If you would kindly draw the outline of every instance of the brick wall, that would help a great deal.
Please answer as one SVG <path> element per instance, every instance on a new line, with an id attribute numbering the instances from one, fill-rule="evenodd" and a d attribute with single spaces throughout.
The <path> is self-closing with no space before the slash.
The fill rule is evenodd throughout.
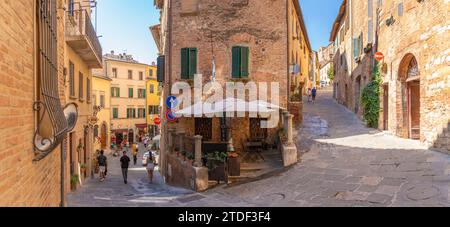
<path id="1" fill-rule="evenodd" d="M 244 45 L 250 48 L 250 72 L 249 81 L 280 82 L 280 106 L 287 107 L 287 88 L 288 67 L 286 1 L 280 0 L 260 0 L 238 1 L 224 0 L 200 1 L 189 1 L 183 6 L 181 0 L 174 0 L 173 5 L 173 40 L 171 60 L 172 64 L 172 73 L 171 71 L 172 83 L 179 81 L 181 73 L 181 48 L 194 47 L 198 49 L 198 73 L 203 74 L 204 82 L 209 82 L 211 77 L 213 53 L 213 47 L 216 61 L 217 82 L 224 83 L 231 80 L 232 61 L 232 47 L 236 45 Z M 249 134 L 246 120 L 242 119 L 243 124 L 233 130 L 233 134 L 240 136 L 239 141 Z M 193 123 L 188 120 L 174 126 L 189 132 L 193 132 Z M 221 137 L 214 133 L 215 141 Z M 199 7 L 191 7 L 194 2 Z M 217 118 L 214 124 L 218 126 Z M 170 61 L 168 56 L 165 60 Z"/>
<path id="2" fill-rule="evenodd" d="M 420 140 L 431 146 L 436 143 L 441 144 L 440 138 L 445 135 L 450 117 L 450 67 L 450 24 L 447 10 L 450 6 L 450 2 L 434 0 L 420 3 L 416 1 L 404 1 L 403 16 L 399 16 L 397 5 L 390 1 L 384 1 L 381 21 L 386 21 L 392 14 L 396 22 L 390 26 L 382 23 L 380 29 L 379 48 L 385 55 L 384 63 L 387 70 L 383 74 L 384 81 L 389 87 L 389 130 L 401 137 L 408 137 L 408 113 L 405 81 L 401 78 L 406 76 L 405 71 L 408 67 L 409 60 L 414 57 L 417 62 L 420 78 Z M 446 145 L 448 150 L 450 146 L 447 141 Z"/>
<path id="3" fill-rule="evenodd" d="M 59 178 L 60 172 L 60 147 L 42 161 L 35 163 L 31 162 L 35 156 L 33 149 L 33 136 L 35 128 L 35 120 L 33 108 L 35 75 L 34 64 L 35 57 L 34 40 L 34 6 L 36 1 L 30 0 L 17 0 L 13 1 L 0 1 L 0 46 L 0 88 L 2 92 L 0 99 L 0 206 L 58 206 L 60 201 L 60 182 Z M 64 101 L 63 77 L 63 67 L 64 29 L 62 20 L 58 18 L 58 52 L 60 95 Z M 59 10 L 59 18 L 63 18 L 63 12 Z"/>

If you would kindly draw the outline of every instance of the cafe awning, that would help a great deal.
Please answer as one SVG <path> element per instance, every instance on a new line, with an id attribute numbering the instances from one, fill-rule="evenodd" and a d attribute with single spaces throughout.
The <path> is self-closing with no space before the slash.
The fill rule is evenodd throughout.
<path id="1" fill-rule="evenodd" d="M 194 116 L 223 113 L 231 112 L 246 113 L 258 113 L 263 114 L 271 113 L 284 109 L 277 105 L 261 100 L 257 100 L 249 102 L 239 99 L 233 98 L 229 98 L 216 102 L 212 103 L 204 102 L 199 102 L 191 106 L 185 108 L 181 110 L 175 112 L 177 116 Z"/>

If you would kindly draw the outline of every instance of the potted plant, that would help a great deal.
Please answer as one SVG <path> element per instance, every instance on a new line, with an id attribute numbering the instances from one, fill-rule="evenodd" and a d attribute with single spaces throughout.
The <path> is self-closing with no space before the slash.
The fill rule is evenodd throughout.
<path id="1" fill-rule="evenodd" d="M 85 165 L 84 163 L 80 165 L 80 169 L 82 174 L 85 175 L 86 175 L 86 170 L 87 168 L 86 163 Z"/>
<path id="2" fill-rule="evenodd" d="M 208 154 L 207 161 L 207 166 L 209 170 L 209 179 L 212 180 L 219 181 L 217 182 L 223 181 L 227 182 L 228 180 L 228 174 L 226 162 L 228 157 L 228 153 L 216 151 L 216 152 Z"/>
<path id="3" fill-rule="evenodd" d="M 241 161 L 238 153 L 234 152 L 230 152 L 229 154 L 228 152 L 228 170 L 229 176 L 239 176 L 241 175 L 240 170 Z"/>
<path id="4" fill-rule="evenodd" d="M 70 181 L 71 185 L 71 189 L 74 190 L 78 189 L 77 188 L 77 186 L 79 182 L 79 176 L 77 175 L 71 175 Z"/>
<path id="5" fill-rule="evenodd" d="M 280 129 L 279 134 L 280 139 L 282 143 L 285 143 L 287 140 L 287 134 L 284 128 L 282 129 Z"/>
<path id="6" fill-rule="evenodd" d="M 184 149 L 181 153 L 181 154 L 183 158 L 182 159 L 183 161 L 187 161 L 187 156 L 188 152 L 185 150 Z"/>
<path id="7" fill-rule="evenodd" d="M 194 160 L 195 162 L 195 157 L 193 153 L 189 152 L 188 154 L 187 152 L 186 158 L 187 156 L 187 161 L 189 165 L 193 166 Z"/>

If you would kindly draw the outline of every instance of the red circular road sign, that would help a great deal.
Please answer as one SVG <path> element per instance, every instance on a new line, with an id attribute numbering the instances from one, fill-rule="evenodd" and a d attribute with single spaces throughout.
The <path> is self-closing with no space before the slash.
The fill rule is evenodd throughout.
<path id="1" fill-rule="evenodd" d="M 375 59 L 378 61 L 380 61 L 384 59 L 384 57 L 383 53 L 379 52 L 378 52 L 376 53 L 375 54 Z"/>
<path id="2" fill-rule="evenodd" d="M 170 122 L 176 122 L 176 118 L 175 113 L 170 110 L 169 109 L 166 113 L 166 119 Z"/>
<path id="3" fill-rule="evenodd" d="M 160 125 L 162 122 L 160 118 L 158 117 L 157 116 L 154 120 L 154 122 L 156 125 Z"/>

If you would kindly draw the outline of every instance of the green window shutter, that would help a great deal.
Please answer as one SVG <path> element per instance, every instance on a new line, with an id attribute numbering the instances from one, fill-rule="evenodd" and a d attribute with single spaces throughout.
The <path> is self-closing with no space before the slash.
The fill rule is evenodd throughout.
<path id="1" fill-rule="evenodd" d="M 132 112 L 133 118 L 136 118 L 136 109 L 132 109 Z"/>
<path id="2" fill-rule="evenodd" d="M 189 49 L 189 79 L 193 79 L 195 74 L 197 74 L 197 50 L 196 48 L 193 48 Z"/>
<path id="3" fill-rule="evenodd" d="M 133 98 L 133 88 L 129 88 L 129 98 Z"/>
<path id="4" fill-rule="evenodd" d="M 359 43 L 358 44 L 358 39 L 354 38 L 353 39 L 353 56 L 355 59 L 358 55 L 358 51 L 357 51 Z"/>
<path id="5" fill-rule="evenodd" d="M 182 48 L 181 51 L 181 78 L 184 79 L 188 79 L 189 77 L 189 49 L 187 48 Z"/>
<path id="6" fill-rule="evenodd" d="M 111 88 L 111 96 L 114 97 L 115 97 L 114 88 Z"/>
<path id="7" fill-rule="evenodd" d="M 142 109 L 142 117 L 145 118 L 146 114 L 146 109 Z"/>
<path id="8" fill-rule="evenodd" d="M 120 88 L 116 88 L 117 90 L 116 89 L 117 92 L 116 97 L 120 97 L 121 96 L 120 93 Z"/>
<path id="9" fill-rule="evenodd" d="M 128 107 L 127 112 L 127 119 L 130 118 L 130 109 Z"/>
<path id="10" fill-rule="evenodd" d="M 144 89 L 142 90 L 143 98 L 146 98 L 146 89 Z"/>
<path id="11" fill-rule="evenodd" d="M 235 78 L 240 78 L 240 65 L 241 59 L 240 61 L 240 56 L 241 50 L 240 52 L 240 47 L 233 47 L 232 50 L 232 77 Z"/>
<path id="12" fill-rule="evenodd" d="M 360 47 L 359 49 L 359 53 L 361 56 L 364 48 L 363 34 L 362 32 L 359 38 Z"/>
<path id="13" fill-rule="evenodd" d="M 241 78 L 247 78 L 249 75 L 249 48 L 247 47 L 241 47 L 241 54 L 240 59 L 241 65 L 240 74 Z"/>
<path id="14" fill-rule="evenodd" d="M 119 109 L 115 108 L 113 110 L 113 118 L 116 119 L 118 118 L 118 110 Z"/>

